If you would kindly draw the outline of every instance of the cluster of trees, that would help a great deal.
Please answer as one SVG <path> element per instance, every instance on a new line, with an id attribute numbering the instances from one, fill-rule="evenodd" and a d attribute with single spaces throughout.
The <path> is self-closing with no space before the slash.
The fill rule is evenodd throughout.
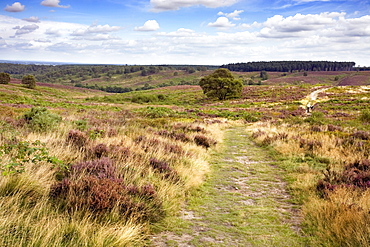
<path id="1" fill-rule="evenodd" d="M 22 84 L 23 84 L 27 87 L 33 89 L 36 87 L 36 78 L 32 75 L 24 75 L 22 79 Z M 10 74 L 4 72 L 0 72 L 0 84 L 9 84 L 11 78 Z"/>
<path id="2" fill-rule="evenodd" d="M 291 72 L 296 71 L 350 71 L 354 70 L 355 62 L 341 62 L 319 61 L 271 61 L 269 62 L 258 62 L 238 63 L 234 63 L 220 66 L 222 68 L 226 68 L 232 71 L 244 72 L 261 71 Z"/>
<path id="3" fill-rule="evenodd" d="M 133 73 L 140 73 L 140 75 L 145 76 L 151 75 L 159 72 L 163 70 L 171 70 L 175 69 L 180 70 L 184 70 L 189 73 L 193 73 L 196 71 L 201 71 L 209 69 L 209 66 L 188 65 L 190 66 L 170 65 L 144 66 L 134 65 L 46 65 L 24 64 L 0 63 L 0 71 L 10 74 L 14 78 L 21 79 L 24 75 L 33 74 L 37 80 L 37 81 L 49 83 L 60 83 L 65 82 L 78 83 L 89 79 L 105 77 L 110 78 L 114 75 L 120 75 L 124 76 Z"/>

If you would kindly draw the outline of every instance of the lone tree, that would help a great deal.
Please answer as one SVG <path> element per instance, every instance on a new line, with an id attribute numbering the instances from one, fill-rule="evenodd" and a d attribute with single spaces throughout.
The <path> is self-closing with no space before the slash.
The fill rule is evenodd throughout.
<path id="1" fill-rule="evenodd" d="M 217 98 L 220 100 L 224 100 L 229 97 L 230 98 L 236 98 L 241 96 L 243 85 L 242 81 L 234 78 L 234 77 L 228 69 L 221 68 L 216 70 L 211 74 L 202 78 L 199 83 L 199 84 L 203 90 L 204 94 L 211 98 Z"/>
<path id="2" fill-rule="evenodd" d="M 9 74 L 4 72 L 1 72 L 0 75 L 0 84 L 7 84 L 9 83 L 11 79 Z"/>
<path id="3" fill-rule="evenodd" d="M 22 84 L 27 85 L 25 86 L 31 89 L 34 89 L 36 86 L 36 80 L 34 76 L 32 75 L 25 75 L 27 76 L 23 76 L 22 80 Z"/>

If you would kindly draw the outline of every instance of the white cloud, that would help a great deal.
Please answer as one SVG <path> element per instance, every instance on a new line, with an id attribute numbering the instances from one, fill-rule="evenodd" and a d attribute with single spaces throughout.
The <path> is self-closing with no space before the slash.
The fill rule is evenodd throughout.
<path id="1" fill-rule="evenodd" d="M 235 10 L 235 11 L 231 13 L 227 13 L 219 12 L 218 15 L 223 15 L 234 20 L 240 20 L 239 15 L 245 11 L 243 10 Z"/>
<path id="2" fill-rule="evenodd" d="M 94 24 L 85 29 L 79 29 L 74 31 L 71 35 L 74 36 L 84 36 L 92 34 L 100 33 L 103 34 L 111 32 L 118 31 L 122 28 L 118 26 L 102 25 L 96 25 Z"/>
<path id="3" fill-rule="evenodd" d="M 121 28 L 108 25 L 91 25 L 43 20 L 39 23 L 28 23 L 21 19 L 8 16 L 0 15 L 0 27 L 1 33 L 0 46 L 2 57 L 8 59 L 50 60 L 89 63 L 113 63 L 146 64 L 176 63 L 201 64 L 221 64 L 233 62 L 273 60 L 296 60 L 300 59 L 315 60 L 321 60 L 354 61 L 359 64 L 370 66 L 368 59 L 370 55 L 370 15 L 354 18 L 344 13 L 333 12 L 314 15 L 273 16 L 260 23 L 255 22 L 241 24 L 230 30 L 207 33 L 185 28 L 175 28 L 166 32 L 134 34 L 129 30 L 118 32 Z M 221 28 L 232 24 L 226 16 L 221 16 L 219 21 L 211 23 Z M 154 21 L 142 26 L 143 30 L 156 30 L 160 26 Z M 242 27 L 249 28 L 248 30 L 236 29 Z M 10 38 L 15 32 L 19 34 Z"/>
<path id="4" fill-rule="evenodd" d="M 160 27 L 157 21 L 155 20 L 149 20 L 145 22 L 143 26 L 137 27 L 134 28 L 135 31 L 155 31 L 159 29 Z"/>
<path id="5" fill-rule="evenodd" d="M 32 25 L 27 25 L 22 27 L 18 26 L 17 26 L 12 29 L 16 29 L 17 30 L 15 34 L 15 36 L 26 34 L 33 32 L 38 29 L 39 29 L 39 26 L 35 24 L 30 24 Z"/>
<path id="6" fill-rule="evenodd" d="M 235 24 L 231 23 L 227 17 L 220 17 L 216 20 L 217 21 L 213 23 L 209 23 L 208 26 L 208 27 L 225 28 L 229 28 L 235 26 Z"/>
<path id="7" fill-rule="evenodd" d="M 162 36 L 175 37 L 184 37 L 195 36 L 199 35 L 194 32 L 196 31 L 189 29 L 181 28 L 176 31 L 167 33 L 163 32 L 161 32 L 157 33 L 158 36 Z"/>
<path id="8" fill-rule="evenodd" d="M 61 29 L 54 28 L 51 28 L 47 29 L 44 33 L 44 34 L 57 37 L 61 37 L 62 35 L 61 31 L 59 30 Z"/>
<path id="9" fill-rule="evenodd" d="M 267 19 L 263 24 L 264 27 L 261 31 L 261 36 L 268 38 L 288 38 L 293 37 L 302 36 L 306 35 L 305 32 L 315 32 L 335 26 L 336 23 L 345 16 L 345 13 L 332 12 L 332 13 L 324 12 L 326 13 L 316 14 L 315 15 L 309 14 L 307 15 L 297 14 L 293 16 L 289 16 L 285 18 L 280 15 L 276 15 Z"/>
<path id="10" fill-rule="evenodd" d="M 24 11 L 25 7 L 25 5 L 23 5 L 19 2 L 14 2 L 11 6 L 7 5 L 4 9 L 5 11 L 10 12 L 20 12 Z"/>
<path id="11" fill-rule="evenodd" d="M 188 7 L 196 5 L 202 5 L 209 8 L 214 8 L 226 6 L 230 6 L 240 1 L 241 0 L 150 0 L 150 2 L 153 7 L 152 11 L 157 12 L 173 10 L 177 10 L 181 8 L 182 7 Z"/>
<path id="12" fill-rule="evenodd" d="M 43 0 L 41 3 L 41 5 L 48 7 L 53 7 L 64 8 L 68 8 L 71 6 L 69 5 L 65 6 L 61 5 L 59 5 L 60 0 Z"/>
<path id="13" fill-rule="evenodd" d="M 25 18 L 21 19 L 29 22 L 39 23 L 40 21 L 38 17 L 32 16 L 28 18 Z"/>

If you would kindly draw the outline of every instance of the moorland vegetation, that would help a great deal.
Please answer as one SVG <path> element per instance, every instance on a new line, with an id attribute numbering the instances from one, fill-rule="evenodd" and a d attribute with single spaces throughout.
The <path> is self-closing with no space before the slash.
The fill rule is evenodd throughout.
<path id="1" fill-rule="evenodd" d="M 65 81 L 66 74 L 60 75 L 55 83 L 37 82 L 34 89 L 22 85 L 20 78 L 30 73 L 11 75 L 10 83 L 0 85 L 0 229 L 2 246 L 71 246 L 148 246 L 148 235 L 175 224 L 170 219 L 178 213 L 193 190 L 201 184 L 210 169 L 208 162 L 209 149 L 221 144 L 223 129 L 236 121 L 243 125 L 258 145 L 271 150 L 271 154 L 283 170 L 293 201 L 303 214 L 302 234 L 309 237 L 310 246 L 369 246 L 370 174 L 370 114 L 369 110 L 370 92 L 370 73 L 366 71 L 321 71 L 271 72 L 267 72 L 269 78 L 262 80 L 260 71 L 248 72 L 232 72 L 233 77 L 243 82 L 244 87 L 239 98 L 220 100 L 206 97 L 199 85 L 178 85 L 183 81 L 198 82 L 215 70 L 200 70 L 192 72 L 173 68 L 151 74 L 151 79 L 137 71 L 126 78 L 113 76 L 108 80 L 104 71 L 94 82 L 99 87 L 115 86 L 141 88 L 147 83 L 154 88 L 118 94 L 78 87 L 71 80 L 75 74 Z M 317 96 L 313 113 L 307 114 L 305 107 L 315 90 Z M 169 83 L 160 88 L 160 83 Z"/>

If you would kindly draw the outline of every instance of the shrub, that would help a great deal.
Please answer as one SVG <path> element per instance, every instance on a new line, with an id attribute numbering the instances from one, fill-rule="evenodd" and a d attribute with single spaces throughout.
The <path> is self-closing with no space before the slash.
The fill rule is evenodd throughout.
<path id="1" fill-rule="evenodd" d="M 30 163 L 30 162 L 36 164 L 41 161 L 46 162 L 51 164 L 55 167 L 64 168 L 63 163 L 54 156 L 50 156 L 48 151 L 44 144 L 39 141 L 36 141 L 32 143 L 26 142 L 18 142 L 6 144 L 0 146 L 0 158 L 4 154 L 11 155 L 10 163 L 4 165 L 0 164 L 0 170 L 2 175 L 7 175 L 17 173 L 23 173 L 25 170 L 25 164 Z"/>
<path id="2" fill-rule="evenodd" d="M 172 117 L 176 117 L 177 115 L 177 113 L 173 110 L 169 108 L 165 107 L 150 107 L 152 106 L 141 109 L 138 111 L 141 112 L 145 117 L 152 118 L 161 118 Z"/>
<path id="3" fill-rule="evenodd" d="M 86 146 L 88 142 L 88 138 L 86 134 L 85 133 L 78 130 L 70 130 L 67 137 L 67 142 L 77 147 L 81 148 Z"/>
<path id="4" fill-rule="evenodd" d="M 9 74 L 7 73 L 1 72 L 0 75 L 0 84 L 7 84 L 9 83 L 11 79 Z"/>
<path id="5" fill-rule="evenodd" d="M 342 131 L 343 130 L 342 127 L 330 124 L 327 126 L 327 130 L 330 131 L 334 132 L 337 131 Z"/>
<path id="6" fill-rule="evenodd" d="M 324 178 L 318 181 L 316 188 L 320 195 L 327 197 L 328 193 L 338 188 L 343 186 L 348 187 L 353 187 L 362 189 L 366 189 L 370 188 L 370 160 L 366 159 L 365 160 L 357 161 L 346 165 L 344 171 L 340 172 L 332 170 L 329 165 L 324 172 Z"/>
<path id="7" fill-rule="evenodd" d="M 48 131 L 53 129 L 54 128 L 60 123 L 61 119 L 61 117 L 57 115 L 50 113 L 46 108 L 42 107 L 32 107 L 30 111 L 25 113 L 23 116 L 23 118 L 27 124 L 33 131 L 42 132 Z"/>
<path id="8" fill-rule="evenodd" d="M 34 76 L 32 75 L 25 75 L 27 76 L 23 76 L 22 80 L 22 84 L 27 85 L 25 86 L 31 89 L 34 89 L 36 86 L 36 80 Z"/>
<path id="9" fill-rule="evenodd" d="M 304 121 L 313 125 L 321 125 L 325 124 L 325 118 L 324 113 L 320 112 L 313 112 L 310 117 L 306 118 Z"/>
<path id="10" fill-rule="evenodd" d="M 109 153 L 109 149 L 106 144 L 102 143 L 100 144 L 99 144 L 94 147 L 93 148 L 93 154 L 98 158 L 102 158 L 100 157 L 105 156 Z"/>
<path id="11" fill-rule="evenodd" d="M 174 180 L 172 181 L 178 182 L 180 179 L 178 174 L 175 170 L 171 168 L 167 162 L 161 161 L 154 158 L 153 158 L 149 160 L 151 167 L 156 171 L 157 171 L 162 174 L 164 178 Z"/>
<path id="12" fill-rule="evenodd" d="M 370 134 L 368 132 L 364 131 L 357 131 L 355 132 L 351 135 L 351 136 L 358 139 L 365 140 L 370 140 Z"/>
<path id="13" fill-rule="evenodd" d="M 360 120 L 365 123 L 370 123 L 370 112 L 369 110 L 366 110 L 362 111 L 360 116 Z"/>
<path id="14" fill-rule="evenodd" d="M 159 199 L 153 186 L 150 183 L 140 187 L 133 185 L 126 185 L 120 177 L 115 166 L 111 160 L 106 158 L 96 160 L 83 162 L 73 165 L 65 178 L 52 186 L 49 195 L 59 207 L 73 213 L 77 211 L 88 211 L 92 212 L 92 217 L 103 217 L 111 212 L 118 212 L 125 217 L 131 217 L 140 220 L 155 222 L 161 219 L 165 216 L 161 200 Z"/>
<path id="15" fill-rule="evenodd" d="M 203 135 L 196 135 L 194 138 L 194 143 L 195 141 L 196 145 L 206 147 L 204 148 L 208 148 L 217 144 L 218 143 L 214 140 Z"/>

